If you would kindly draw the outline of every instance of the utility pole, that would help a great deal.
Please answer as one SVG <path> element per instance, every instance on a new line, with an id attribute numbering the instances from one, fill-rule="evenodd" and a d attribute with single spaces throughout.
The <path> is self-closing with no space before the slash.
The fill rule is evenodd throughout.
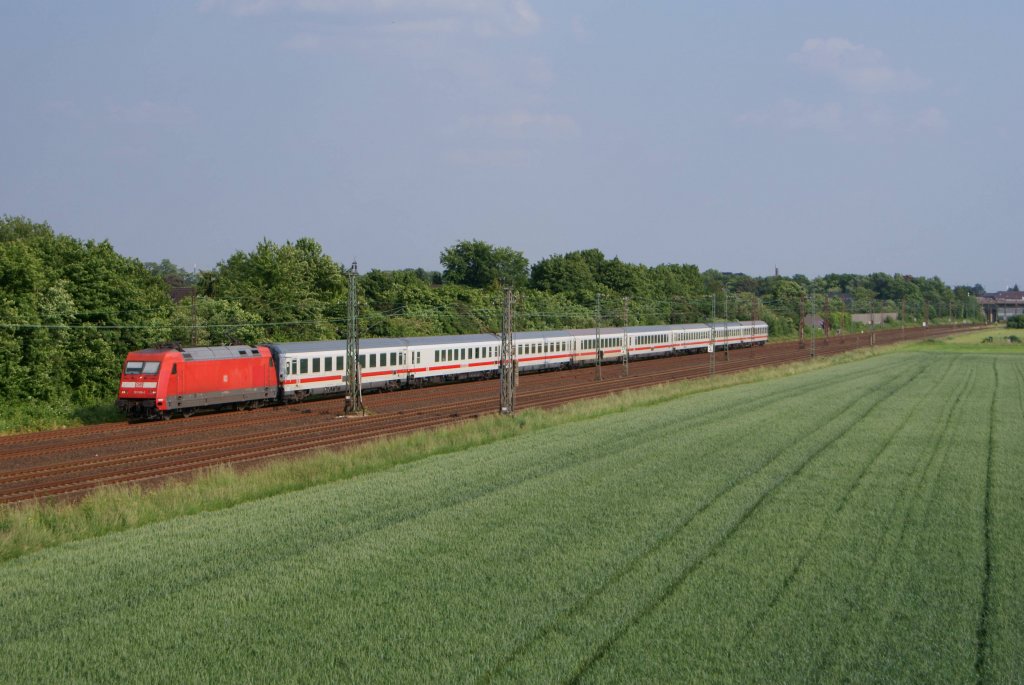
<path id="1" fill-rule="evenodd" d="M 806 295 L 799 300 L 799 322 L 798 326 L 799 336 L 799 349 L 805 349 L 805 326 L 806 304 Z"/>
<path id="2" fill-rule="evenodd" d="M 630 299 L 628 296 L 623 298 L 624 315 L 623 322 L 623 354 L 622 358 L 623 366 L 623 375 L 629 377 L 629 340 L 628 336 L 629 314 L 629 305 Z"/>
<path id="3" fill-rule="evenodd" d="M 712 376 L 715 374 L 715 367 L 716 331 L 715 327 L 716 309 L 716 299 L 715 294 L 711 294 L 711 301 L 710 334 L 709 357 L 709 375 Z"/>
<path id="4" fill-rule="evenodd" d="M 193 283 L 191 297 L 191 345 L 195 347 L 198 343 L 198 333 L 197 310 L 197 288 Z"/>
<path id="5" fill-rule="evenodd" d="M 595 343 L 596 347 L 595 358 L 596 378 L 597 382 L 602 380 L 602 371 L 601 364 L 603 353 L 601 339 L 600 321 L 601 313 L 601 294 L 599 291 L 596 295 L 595 324 Z"/>
<path id="6" fill-rule="evenodd" d="M 811 314 L 811 340 L 810 357 L 813 358 L 816 356 L 816 349 L 815 345 L 817 324 L 816 321 L 816 308 L 813 290 L 810 294 Z"/>
<path id="7" fill-rule="evenodd" d="M 514 295 L 511 288 L 505 287 L 504 292 L 504 302 L 502 322 L 500 358 L 499 366 L 500 384 L 500 414 L 509 416 L 514 414 L 514 402 L 516 374 L 516 366 L 513 333 L 513 315 Z"/>
<path id="8" fill-rule="evenodd" d="M 365 413 L 361 390 L 361 370 L 359 366 L 358 296 L 357 291 L 358 265 L 354 260 L 348 274 L 348 288 L 349 292 L 348 313 L 348 332 L 346 342 L 346 364 L 347 362 L 345 413 Z"/>
<path id="9" fill-rule="evenodd" d="M 829 339 L 831 331 L 831 322 L 830 299 L 828 292 L 826 291 L 824 303 L 823 330 L 824 335 L 823 343 L 827 346 L 829 343 Z"/>
<path id="10" fill-rule="evenodd" d="M 876 304 L 874 300 L 872 300 L 871 305 L 871 321 L 870 342 L 870 346 L 874 348 L 875 342 L 875 316 Z"/>
<path id="11" fill-rule="evenodd" d="M 725 361 L 729 361 L 729 350 L 730 346 L 729 339 L 729 324 L 728 301 L 728 290 L 723 290 L 724 309 L 725 329 L 724 335 L 725 337 L 725 352 L 724 357 Z"/>
<path id="12" fill-rule="evenodd" d="M 840 343 L 845 342 L 845 336 L 850 330 L 845 328 L 847 321 L 846 303 L 846 299 L 841 297 L 840 299 L 841 313 L 841 319 L 842 325 L 841 330 L 845 331 L 844 335 L 840 337 Z"/>
<path id="13" fill-rule="evenodd" d="M 905 339 L 905 333 L 906 311 L 906 301 L 905 296 L 901 302 L 901 339 Z"/>

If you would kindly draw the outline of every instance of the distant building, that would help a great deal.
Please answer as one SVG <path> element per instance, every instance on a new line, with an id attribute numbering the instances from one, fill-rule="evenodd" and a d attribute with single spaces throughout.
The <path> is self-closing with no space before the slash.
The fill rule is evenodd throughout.
<path id="1" fill-rule="evenodd" d="M 189 299 L 193 296 L 195 290 L 195 286 L 172 286 L 170 289 L 170 295 L 171 299 L 174 303 L 178 303 L 184 300 Z"/>
<path id="2" fill-rule="evenodd" d="M 877 312 L 873 313 L 869 313 L 851 314 L 852 322 L 864 324 L 880 324 L 889 321 L 894 321 L 898 320 L 898 312 Z"/>
<path id="3" fill-rule="evenodd" d="M 991 323 L 998 321 L 1004 321 L 1010 317 L 1024 314 L 1024 292 L 1016 291 L 1001 291 L 976 297 L 985 314 L 986 320 Z"/>

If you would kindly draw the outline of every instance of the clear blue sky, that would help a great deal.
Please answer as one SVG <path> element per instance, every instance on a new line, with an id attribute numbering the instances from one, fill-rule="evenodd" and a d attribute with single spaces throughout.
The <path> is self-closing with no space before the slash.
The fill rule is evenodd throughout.
<path id="1" fill-rule="evenodd" d="M 753 274 L 899 271 L 1000 290 L 1022 280 L 1024 73 L 1024 4 L 1017 2 L 649 2 L 502 0 L 250 0 L 61 2 L 0 0 L 0 214 L 23 215 L 82 239 L 108 240 L 125 255 L 204 269 L 267 238 L 277 242 L 311 235 L 342 265 L 357 259 L 361 268 L 438 267 L 439 252 L 461 239 L 479 239 L 520 250 L 531 260 L 591 246 L 634 263 L 672 262 Z"/>

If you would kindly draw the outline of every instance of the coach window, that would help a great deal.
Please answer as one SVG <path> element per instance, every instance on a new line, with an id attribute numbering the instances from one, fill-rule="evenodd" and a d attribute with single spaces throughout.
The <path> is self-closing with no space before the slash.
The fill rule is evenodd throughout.
<path id="1" fill-rule="evenodd" d="M 333 370 L 333 359 L 330 357 L 326 357 L 324 360 L 324 371 L 329 372 Z"/>
<path id="2" fill-rule="evenodd" d="M 300 360 L 300 374 L 304 374 L 308 373 L 308 359 L 304 358 Z"/>
<path id="3" fill-rule="evenodd" d="M 358 358 L 358 365 L 361 369 L 366 367 L 366 359 L 365 355 L 359 355 Z"/>
<path id="4" fill-rule="evenodd" d="M 321 358 L 312 358 L 312 372 L 316 373 L 320 372 L 321 364 Z"/>
<path id="5" fill-rule="evenodd" d="M 390 352 L 390 365 L 395 367 L 398 363 L 398 357 L 397 353 L 392 352 L 391 354 Z"/>

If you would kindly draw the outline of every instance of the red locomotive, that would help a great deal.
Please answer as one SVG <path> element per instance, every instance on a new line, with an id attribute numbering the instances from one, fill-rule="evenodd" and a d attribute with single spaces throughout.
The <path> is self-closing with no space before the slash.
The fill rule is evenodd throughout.
<path id="1" fill-rule="evenodd" d="M 150 349 L 132 352 L 128 356 L 122 373 L 117 408 L 129 418 L 170 418 L 173 414 L 190 415 L 199 407 L 216 406 L 255 407 L 277 400 L 279 386 L 275 364 L 269 349 L 263 346 L 226 346 L 222 347 L 172 348 Z"/>

